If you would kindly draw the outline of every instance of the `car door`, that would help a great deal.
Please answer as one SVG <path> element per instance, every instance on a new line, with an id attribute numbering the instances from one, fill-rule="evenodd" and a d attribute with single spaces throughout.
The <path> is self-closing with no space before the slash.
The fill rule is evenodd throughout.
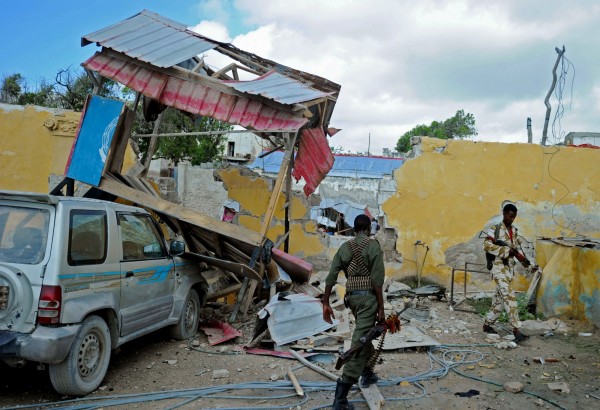
<path id="1" fill-rule="evenodd" d="M 122 336 L 156 325 L 168 318 L 173 308 L 175 277 L 174 262 L 169 256 L 162 236 L 156 224 L 149 214 L 118 212 L 117 216 L 123 252 L 120 264 L 121 276 L 121 293 L 120 300 L 121 332 Z"/>

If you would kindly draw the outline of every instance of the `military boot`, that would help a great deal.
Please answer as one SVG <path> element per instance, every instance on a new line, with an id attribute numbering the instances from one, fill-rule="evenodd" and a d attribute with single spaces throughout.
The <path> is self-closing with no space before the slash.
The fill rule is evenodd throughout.
<path id="1" fill-rule="evenodd" d="M 515 328 L 513 329 L 514 341 L 515 343 L 519 343 L 525 341 L 529 339 L 529 336 L 526 335 L 521 332 L 520 331 L 519 329 Z"/>
<path id="2" fill-rule="evenodd" d="M 346 383 L 341 381 L 343 380 L 339 379 L 337 381 L 334 402 L 332 406 L 332 410 L 354 410 L 353 404 L 349 403 L 347 397 L 349 391 L 354 383 Z"/>
<path id="3" fill-rule="evenodd" d="M 360 376 L 360 387 L 367 387 L 371 385 L 372 384 L 376 384 L 379 379 L 379 378 L 375 372 L 370 368 L 369 367 L 365 367 L 362 372 Z"/>

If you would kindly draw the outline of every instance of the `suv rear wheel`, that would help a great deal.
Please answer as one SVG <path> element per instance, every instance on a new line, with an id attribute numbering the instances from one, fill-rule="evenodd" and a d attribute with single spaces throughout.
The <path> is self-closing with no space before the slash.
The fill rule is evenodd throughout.
<path id="1" fill-rule="evenodd" d="M 200 309 L 200 300 L 196 290 L 190 289 L 186 298 L 178 323 L 171 328 L 171 336 L 177 340 L 184 340 L 193 337 L 196 333 L 198 328 Z"/>
<path id="2" fill-rule="evenodd" d="M 53 386 L 57 392 L 67 395 L 85 395 L 95 390 L 101 383 L 106 373 L 109 364 L 111 352 L 111 342 L 109 330 L 104 320 L 98 316 L 92 315 L 85 319 L 66 358 L 62 363 L 49 365 L 50 378 Z"/>

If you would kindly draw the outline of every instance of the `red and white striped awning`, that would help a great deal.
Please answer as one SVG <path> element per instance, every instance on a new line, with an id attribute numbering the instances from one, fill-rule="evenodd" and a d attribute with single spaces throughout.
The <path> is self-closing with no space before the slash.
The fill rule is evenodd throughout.
<path id="1" fill-rule="evenodd" d="M 244 96 L 232 86 L 220 81 L 221 87 L 212 87 L 196 82 L 191 79 L 186 79 L 163 72 L 135 62 L 122 59 L 116 56 L 98 52 L 82 64 L 86 68 L 127 86 L 127 87 L 161 103 L 193 114 L 207 116 L 252 130 L 264 131 L 269 130 L 283 130 L 296 131 L 306 124 L 308 119 L 299 114 L 294 114 L 282 109 L 278 109 L 273 105 L 268 105 L 251 96 Z M 231 89 L 231 93 L 219 89 Z"/>

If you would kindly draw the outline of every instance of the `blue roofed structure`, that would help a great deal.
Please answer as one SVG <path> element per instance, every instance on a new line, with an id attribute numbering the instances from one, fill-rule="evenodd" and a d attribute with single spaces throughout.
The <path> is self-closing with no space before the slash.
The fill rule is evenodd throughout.
<path id="1" fill-rule="evenodd" d="M 393 175 L 394 171 L 402 165 L 404 161 L 402 158 L 376 157 L 341 155 L 334 155 L 335 159 L 333 167 L 326 176 L 338 177 L 361 178 L 372 178 L 379 179 L 386 175 Z M 264 173 L 271 174 L 277 174 L 284 155 L 283 151 L 276 151 L 263 158 L 258 158 L 251 164 L 248 167 L 252 169 L 261 169 Z"/>

